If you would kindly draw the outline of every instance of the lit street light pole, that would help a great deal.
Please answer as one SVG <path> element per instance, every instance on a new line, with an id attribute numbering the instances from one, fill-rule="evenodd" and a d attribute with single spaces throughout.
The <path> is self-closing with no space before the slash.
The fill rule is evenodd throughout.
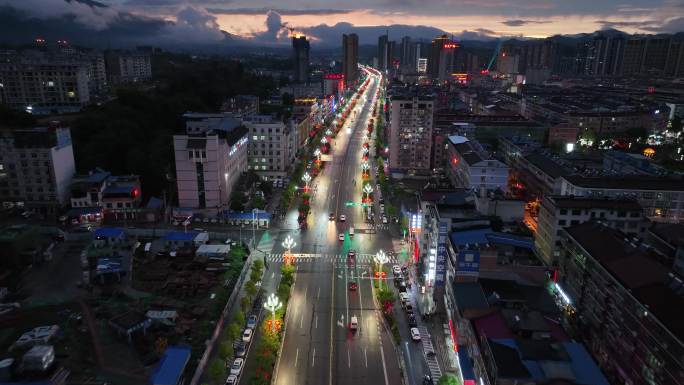
<path id="1" fill-rule="evenodd" d="M 304 173 L 304 174 L 302 177 L 302 181 L 306 182 L 305 183 L 305 192 L 308 192 L 309 187 L 309 183 L 312 179 L 312 178 L 308 173 Z"/>
<path id="2" fill-rule="evenodd" d="M 381 289 L 382 282 L 381 278 L 382 274 L 382 268 L 384 264 L 388 262 L 388 257 L 383 250 L 379 250 L 374 256 L 375 263 L 376 262 L 379 266 L 379 271 L 380 273 L 378 279 L 379 277 L 380 283 L 380 287 Z"/>
<path id="3" fill-rule="evenodd" d="M 296 247 L 296 243 L 293 238 L 289 235 L 288 235 L 281 245 L 286 249 L 287 249 L 287 256 L 286 261 L 288 261 L 292 254 L 291 255 L 291 250 L 295 245 Z"/>
<path id="4" fill-rule="evenodd" d="M 275 332 L 276 322 L 276 317 L 275 315 L 276 311 L 282 307 L 282 304 L 278 298 L 274 293 L 271 293 L 264 304 L 264 307 L 268 310 L 272 312 L 272 331 Z"/>

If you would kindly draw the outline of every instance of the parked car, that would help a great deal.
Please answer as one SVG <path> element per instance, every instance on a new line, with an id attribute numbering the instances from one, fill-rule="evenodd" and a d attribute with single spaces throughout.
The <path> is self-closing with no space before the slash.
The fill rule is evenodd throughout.
<path id="1" fill-rule="evenodd" d="M 238 383 L 238 378 L 236 375 L 230 374 L 226 380 L 225 385 L 237 385 Z"/>
<path id="2" fill-rule="evenodd" d="M 388 224 L 389 221 L 388 220 L 387 216 L 383 215 L 382 218 L 382 223 L 384 224 Z"/>
<path id="3" fill-rule="evenodd" d="M 414 327 L 413 326 L 410 330 L 410 332 L 412 340 L 416 341 L 420 341 L 421 340 L 421 336 L 419 331 L 418 328 Z"/>
<path id="4" fill-rule="evenodd" d="M 240 341 L 236 346 L 234 349 L 235 355 L 235 357 L 244 357 L 246 354 L 246 345 L 244 342 Z"/>
<path id="5" fill-rule="evenodd" d="M 242 336 L 242 341 L 246 343 L 248 343 L 251 341 L 253 334 L 253 329 L 250 328 L 246 328 L 243 333 Z"/>
<path id="6" fill-rule="evenodd" d="M 244 359 L 242 358 L 236 358 L 230 367 L 230 374 L 237 376 L 239 376 L 240 375 L 244 365 Z"/>
<path id="7" fill-rule="evenodd" d="M 256 327 L 257 323 L 257 315 L 256 315 L 253 314 L 248 317 L 247 324 L 246 323 L 247 328 L 253 329 Z"/>
<path id="8" fill-rule="evenodd" d="M 411 314 L 408 317 L 408 323 L 410 327 L 417 327 L 417 321 L 415 315 Z"/>

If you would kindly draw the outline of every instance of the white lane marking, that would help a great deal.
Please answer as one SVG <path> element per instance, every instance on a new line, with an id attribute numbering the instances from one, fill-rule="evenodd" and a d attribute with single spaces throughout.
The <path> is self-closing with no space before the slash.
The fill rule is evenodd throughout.
<path id="1" fill-rule="evenodd" d="M 272 281 L 274 279 L 275 273 L 276 272 L 272 272 L 271 279 Z"/>
<path id="2" fill-rule="evenodd" d="M 367 347 L 364 347 L 364 351 L 365 363 L 366 368 L 368 368 L 367 351 Z"/>
<path id="3" fill-rule="evenodd" d="M 300 319 L 300 328 L 303 328 L 303 320 L 304 316 L 303 313 Z"/>
<path id="4" fill-rule="evenodd" d="M 304 299 L 306 299 L 308 289 L 308 285 L 305 289 L 304 295 Z"/>
<path id="5" fill-rule="evenodd" d="M 316 314 L 315 319 L 315 328 L 318 328 L 318 317 Z"/>
<path id="6" fill-rule="evenodd" d="M 314 346 L 313 350 L 312 359 L 312 365 L 310 366 L 314 367 L 315 365 L 315 353 L 316 351 Z"/>
<path id="7" fill-rule="evenodd" d="M 387 374 L 387 371 L 385 362 L 384 351 L 383 347 L 380 347 L 382 364 L 385 382 L 385 385 L 389 385 Z"/>
<path id="8" fill-rule="evenodd" d="M 297 367 L 298 359 L 298 347 L 296 350 L 296 354 L 294 366 Z"/>
<path id="9" fill-rule="evenodd" d="M 348 360 L 348 365 L 349 369 L 351 367 L 350 358 L 350 354 L 349 345 L 348 348 L 347 352 Z"/>
<path id="10" fill-rule="evenodd" d="M 317 299 L 319 299 L 320 295 L 320 287 L 319 285 L 317 292 Z"/>

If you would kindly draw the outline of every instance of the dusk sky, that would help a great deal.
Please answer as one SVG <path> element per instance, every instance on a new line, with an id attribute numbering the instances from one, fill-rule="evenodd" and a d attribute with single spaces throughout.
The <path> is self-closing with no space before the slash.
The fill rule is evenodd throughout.
<path id="1" fill-rule="evenodd" d="M 136 24 L 157 23 L 152 32 L 149 28 L 139 35 L 149 34 L 150 39 L 184 40 L 188 42 L 208 42 L 223 39 L 220 29 L 251 41 L 274 44 L 287 42 L 288 30 L 282 26 L 287 25 L 310 36 L 314 42 L 323 42 L 364 26 L 367 33 L 361 33 L 361 44 L 371 44 L 382 29 L 369 27 L 400 25 L 389 32 L 427 38 L 434 36 L 434 29 L 417 26 L 433 27 L 456 35 L 461 38 L 482 38 L 508 36 L 544 37 L 556 34 L 572 34 L 614 28 L 631 33 L 677 32 L 684 30 L 684 0 L 438 0 L 351 0 L 344 2 L 336 0 L 291 0 L 269 1 L 237 0 L 214 1 L 151 0 L 0 0 L 0 7 L 4 5 L 19 11 L 23 16 L 45 20 L 58 17 L 71 17 L 74 22 L 95 30 L 115 29 L 114 24 L 134 20 Z"/>

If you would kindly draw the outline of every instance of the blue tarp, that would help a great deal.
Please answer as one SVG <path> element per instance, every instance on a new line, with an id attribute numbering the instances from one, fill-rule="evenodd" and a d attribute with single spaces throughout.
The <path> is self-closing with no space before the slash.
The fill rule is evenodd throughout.
<path id="1" fill-rule="evenodd" d="M 458 352 L 459 361 L 462 375 L 464 380 L 474 380 L 476 379 L 473 368 L 471 359 L 468 355 L 467 351 L 463 349 L 459 349 Z"/>
<path id="2" fill-rule="evenodd" d="M 172 231 L 168 233 L 167 234 L 164 239 L 166 241 L 175 241 L 179 242 L 188 241 L 194 241 L 194 240 L 199 233 L 195 231 L 182 232 L 176 231 Z"/>
<path id="3" fill-rule="evenodd" d="M 171 346 L 166 349 L 157 367 L 150 378 L 150 385 L 177 385 L 182 375 L 189 360 L 191 353 L 190 348 L 177 346 Z"/>
<path id="4" fill-rule="evenodd" d="M 493 233 L 492 228 L 487 228 L 483 229 L 472 230 L 462 231 L 456 231 L 451 233 L 450 236 L 453 246 L 464 246 L 467 244 L 470 246 L 474 246 L 474 244 L 484 245 L 488 243 L 487 235 Z"/>
<path id="5" fill-rule="evenodd" d="M 94 232 L 94 237 L 97 238 L 123 238 L 124 236 L 124 232 L 122 229 L 118 228 L 103 227 L 98 229 Z"/>
<path id="6" fill-rule="evenodd" d="M 254 214 L 250 212 L 242 213 L 238 213 L 232 212 L 234 213 L 228 213 L 228 219 L 231 220 L 251 220 L 254 218 Z M 261 212 L 261 211 L 255 216 L 260 220 L 270 220 L 271 214 L 267 212 Z"/>

